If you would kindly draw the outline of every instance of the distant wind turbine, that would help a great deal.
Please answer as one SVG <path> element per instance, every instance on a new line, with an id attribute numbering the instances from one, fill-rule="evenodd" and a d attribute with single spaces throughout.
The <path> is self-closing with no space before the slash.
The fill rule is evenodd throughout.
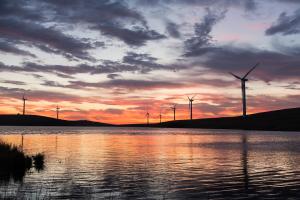
<path id="1" fill-rule="evenodd" d="M 176 119 L 176 104 L 174 104 L 171 108 L 173 111 L 173 118 L 175 122 Z"/>
<path id="2" fill-rule="evenodd" d="M 148 111 L 148 109 L 146 114 L 147 120 L 147 125 L 149 125 L 149 119 L 150 115 Z"/>
<path id="3" fill-rule="evenodd" d="M 162 109 L 160 107 L 160 115 L 159 113 L 160 125 L 162 122 Z"/>
<path id="4" fill-rule="evenodd" d="M 247 113 L 246 102 L 246 82 L 248 81 L 247 76 L 260 64 L 258 63 L 253 67 L 242 77 L 240 77 L 230 72 L 230 74 L 241 81 L 242 95 L 243 111 L 243 117 L 246 117 Z"/>
<path id="5" fill-rule="evenodd" d="M 24 93 L 22 98 L 23 102 L 23 115 L 25 115 L 25 110 L 26 102 L 27 98 L 26 100 L 25 95 Z"/>
<path id="6" fill-rule="evenodd" d="M 193 104 L 192 106 L 194 99 L 194 97 L 197 95 L 194 95 L 194 96 L 190 98 L 188 95 L 189 104 L 190 118 L 191 121 L 193 119 L 192 110 L 193 112 L 192 108 Z"/>
<path id="7" fill-rule="evenodd" d="M 59 113 L 60 107 L 59 109 L 58 104 L 56 108 L 56 114 L 58 120 L 59 118 Z"/>

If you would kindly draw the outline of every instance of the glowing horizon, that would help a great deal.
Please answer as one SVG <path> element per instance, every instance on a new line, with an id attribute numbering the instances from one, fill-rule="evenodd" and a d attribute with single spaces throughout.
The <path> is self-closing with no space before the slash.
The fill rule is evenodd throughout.
<path id="1" fill-rule="evenodd" d="M 294 107 L 299 107 L 300 89 L 300 42 L 299 38 L 300 28 L 300 3 L 296 1 L 267 0 L 263 2 L 256 0 L 177 1 L 173 0 L 163 1 L 131 0 L 117 1 L 113 0 L 95 1 L 56 1 L 52 0 L 36 1 L 11 0 L 3 2 L 0 8 L 0 95 L 0 114 L 22 114 L 22 97 L 24 93 L 28 99 L 26 103 L 26 113 L 56 118 L 56 105 L 60 107 L 60 118 L 70 120 L 84 119 L 112 124 L 145 123 L 147 109 L 150 114 L 150 122 L 159 122 L 159 113 L 162 106 L 162 121 L 169 121 L 174 118 L 170 105 L 179 104 L 175 119 L 189 119 L 188 102 L 187 96 L 198 94 L 193 104 L 193 118 L 205 118 L 241 115 L 242 109 L 240 82 L 227 73 L 231 72 L 241 75 L 248 71 L 255 63 L 260 62 L 260 66 L 250 74 L 247 84 L 247 114 Z"/>

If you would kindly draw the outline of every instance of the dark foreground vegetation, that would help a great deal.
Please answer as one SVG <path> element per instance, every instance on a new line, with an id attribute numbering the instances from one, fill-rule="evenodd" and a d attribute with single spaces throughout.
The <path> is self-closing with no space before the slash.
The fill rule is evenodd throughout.
<path id="1" fill-rule="evenodd" d="M 183 120 L 170 121 L 159 124 L 154 124 L 146 125 L 148 124 L 130 125 L 131 126 L 145 126 L 167 128 L 194 128 L 217 129 L 236 129 L 255 130 L 278 131 L 300 131 L 300 108 L 292 108 L 288 109 L 266 112 L 253 114 L 246 117 L 239 116 L 235 117 L 211 118 L 205 119 Z"/>
<path id="2" fill-rule="evenodd" d="M 42 170 L 44 167 L 44 155 L 40 153 L 36 155 L 32 156 L 27 155 L 21 150 L 17 147 L 3 142 L 0 142 L 0 181 L 3 182 L 8 182 L 11 178 L 15 181 L 22 181 L 22 180 L 25 175 L 25 173 L 33 167 L 38 170 Z"/>

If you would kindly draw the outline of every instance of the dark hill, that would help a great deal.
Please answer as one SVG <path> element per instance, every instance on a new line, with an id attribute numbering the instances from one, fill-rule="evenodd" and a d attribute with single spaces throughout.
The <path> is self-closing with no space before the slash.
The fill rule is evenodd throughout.
<path id="1" fill-rule="evenodd" d="M 249 115 L 245 118 L 241 116 L 233 117 L 213 118 L 203 119 L 185 120 L 181 120 L 165 122 L 161 124 L 154 124 L 148 125 L 151 127 L 156 127 L 179 128 L 195 128 L 218 129 L 235 129 L 256 130 L 279 131 L 300 131 L 300 108 L 292 108 L 288 109 L 266 112 L 253 114 Z M 134 125 L 137 126 L 148 126 L 146 124 Z"/>
<path id="2" fill-rule="evenodd" d="M 102 123 L 84 120 L 73 121 L 57 119 L 43 116 L 31 115 L 0 115 L 0 125 L 3 126 L 113 126 L 110 124 Z"/>
<path id="3" fill-rule="evenodd" d="M 255 130 L 278 131 L 300 131 L 300 108 L 292 108 L 288 109 L 266 112 L 249 115 L 245 118 L 240 116 L 234 117 L 212 118 L 203 119 L 185 120 L 181 120 L 164 122 L 161 124 L 152 124 L 148 125 L 144 124 L 135 124 L 121 125 L 119 126 L 144 127 L 176 128 L 194 128 L 217 129 L 236 129 Z M 74 121 L 62 120 L 48 117 L 33 115 L 0 115 L 0 126 L 114 126 L 110 124 L 89 121 L 84 120 Z"/>

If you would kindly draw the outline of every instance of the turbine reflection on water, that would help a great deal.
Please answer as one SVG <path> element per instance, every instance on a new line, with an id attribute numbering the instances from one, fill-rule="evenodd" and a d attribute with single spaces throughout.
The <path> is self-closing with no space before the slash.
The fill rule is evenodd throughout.
<path id="1" fill-rule="evenodd" d="M 300 162 L 300 135 L 296 133 L 254 132 L 211 130 L 167 129 L 126 128 L 122 129 L 106 128 L 101 129 L 91 128 L 36 128 L 26 131 L 23 138 L 24 151 L 33 154 L 40 152 L 45 152 L 47 161 L 45 170 L 39 173 L 34 172 L 26 175 L 21 187 L 23 191 L 19 195 L 26 197 L 30 191 L 42 187 L 52 198 L 71 198 L 75 199 L 90 198 L 131 199 L 247 199 L 296 199 L 300 197 L 300 173 L 298 169 Z M 2 140 L 20 144 L 20 137 L 19 130 L 12 130 L 11 134 L 1 135 Z M 8 184 L 8 191 L 14 191 L 15 183 Z"/>

